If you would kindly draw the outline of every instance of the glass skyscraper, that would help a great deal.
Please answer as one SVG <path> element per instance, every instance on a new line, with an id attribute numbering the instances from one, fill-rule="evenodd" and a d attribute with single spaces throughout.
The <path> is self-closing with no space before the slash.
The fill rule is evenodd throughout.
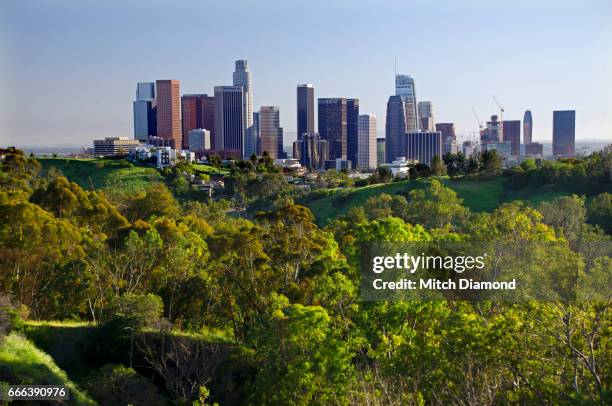
<path id="1" fill-rule="evenodd" d="M 575 155 L 575 110 L 567 110 L 563 111 L 553 111 L 553 155 L 562 156 L 571 156 Z"/>
<path id="2" fill-rule="evenodd" d="M 315 115 L 314 106 L 314 87 L 310 84 L 302 84 L 297 86 L 297 133 L 296 135 L 298 140 L 302 138 L 303 134 L 315 132 L 314 115 Z"/>

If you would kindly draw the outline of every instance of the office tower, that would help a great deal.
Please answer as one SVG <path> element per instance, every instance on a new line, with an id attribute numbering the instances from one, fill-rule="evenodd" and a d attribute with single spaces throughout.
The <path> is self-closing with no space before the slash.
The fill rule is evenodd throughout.
<path id="1" fill-rule="evenodd" d="M 385 148 L 385 138 L 378 138 L 376 139 L 377 145 L 377 166 L 381 165 L 381 164 L 385 163 L 386 159 Z"/>
<path id="2" fill-rule="evenodd" d="M 419 127 L 422 131 L 435 131 L 434 120 L 434 115 L 433 106 L 430 101 L 422 101 L 417 104 Z"/>
<path id="3" fill-rule="evenodd" d="M 407 133 L 407 152 L 406 157 L 409 159 L 416 160 L 426 165 L 431 166 L 431 162 L 434 156 L 442 157 L 442 149 L 443 147 L 442 136 L 440 132 L 431 132 L 413 131 Z"/>
<path id="4" fill-rule="evenodd" d="M 520 142 L 521 124 L 521 120 L 503 120 L 503 134 L 504 142 L 511 142 L 511 155 L 520 155 Z"/>
<path id="5" fill-rule="evenodd" d="M 282 129 L 280 126 L 280 117 L 279 108 L 276 106 L 261 106 L 259 114 L 259 130 L 261 141 L 261 149 L 262 153 L 267 152 L 273 160 L 281 158 L 283 154 L 282 147 Z M 280 142 L 280 151 L 279 148 L 279 140 Z"/>
<path id="6" fill-rule="evenodd" d="M 377 165 L 377 133 L 376 116 L 372 114 L 363 114 L 358 116 L 358 142 L 356 163 L 355 167 L 365 170 L 375 169 Z"/>
<path id="7" fill-rule="evenodd" d="M 334 159 L 338 158 L 347 159 L 347 100 L 344 98 L 318 98 L 318 124 L 319 136 L 328 142 L 329 146 L 329 159 Z"/>
<path id="8" fill-rule="evenodd" d="M 395 96 L 390 96 L 387 104 L 386 119 L 386 140 L 385 147 L 386 157 L 383 163 L 390 163 L 400 157 L 406 157 L 406 134 L 407 130 L 406 123 L 406 104 L 404 98 L 401 96 L 397 95 Z"/>
<path id="9" fill-rule="evenodd" d="M 315 113 L 314 108 L 314 87 L 310 84 L 302 84 L 297 86 L 297 140 L 301 139 L 303 133 L 314 133 L 315 129 L 314 118 Z"/>
<path id="10" fill-rule="evenodd" d="M 398 74 L 395 79 L 396 96 L 401 96 L 405 102 L 405 111 L 406 131 L 416 131 L 419 127 L 418 122 L 417 107 L 415 87 L 414 81 L 412 77 L 408 75 Z"/>
<path id="11" fill-rule="evenodd" d="M 235 70 L 233 73 L 233 86 L 242 86 L 243 90 L 243 121 L 245 130 L 243 149 L 243 156 L 248 157 L 257 152 L 257 141 L 252 128 L 253 122 L 253 100 L 252 77 L 246 60 L 237 60 L 235 63 Z"/>
<path id="12" fill-rule="evenodd" d="M 448 153 L 456 153 L 458 148 L 457 146 L 456 139 L 455 127 L 454 123 L 435 123 L 435 131 L 442 133 L 443 147 L 443 155 L 446 155 Z"/>
<path id="13" fill-rule="evenodd" d="M 254 138 L 256 139 L 257 147 L 257 151 L 256 153 L 258 156 L 262 154 L 261 143 L 260 130 L 259 132 L 260 126 L 260 117 L 259 112 L 253 112 L 253 124 L 252 129 L 253 127 Z"/>
<path id="14" fill-rule="evenodd" d="M 244 114 L 243 115 L 244 101 L 243 86 L 217 86 L 214 88 L 215 94 L 215 133 L 214 150 L 225 150 L 240 151 L 240 155 L 244 157 L 244 152 L 243 145 L 245 137 Z"/>
<path id="15" fill-rule="evenodd" d="M 147 141 L 149 136 L 155 136 L 157 132 L 156 115 L 155 83 L 151 82 L 137 82 L 136 99 L 133 104 L 134 138 L 140 141 Z"/>
<path id="16" fill-rule="evenodd" d="M 186 94 L 181 97 L 182 127 L 182 131 L 183 149 L 190 149 L 189 140 L 189 132 L 194 129 L 205 129 L 209 131 L 214 139 L 214 122 L 215 118 L 214 109 L 214 97 L 203 94 Z"/>
<path id="17" fill-rule="evenodd" d="M 358 145 L 358 132 L 359 110 L 359 99 L 347 99 L 347 158 L 351 163 L 351 168 L 356 168 L 357 163 Z"/>
<path id="18" fill-rule="evenodd" d="M 502 123 L 498 119 L 498 115 L 491 115 L 491 121 L 488 121 L 486 129 L 484 129 L 481 135 L 481 141 L 483 145 L 490 142 L 498 143 L 503 141 L 502 136 Z"/>
<path id="19" fill-rule="evenodd" d="M 329 158 L 329 144 L 327 140 L 321 139 L 318 133 L 305 133 L 301 138 L 293 143 L 293 152 L 294 158 L 299 160 L 302 165 L 310 169 L 319 169 L 323 168 L 324 162 Z"/>
<path id="20" fill-rule="evenodd" d="M 526 110 L 524 114 L 523 123 L 523 144 L 528 145 L 532 143 L 532 129 L 533 131 L 532 115 L 530 110 Z"/>
<path id="21" fill-rule="evenodd" d="M 172 147 L 177 149 L 181 148 L 182 140 L 180 109 L 180 93 L 178 80 L 156 80 L 156 87 L 157 117 L 157 136 L 169 142 Z"/>
<path id="22" fill-rule="evenodd" d="M 553 155 L 560 156 L 575 156 L 575 110 L 567 110 L 563 111 L 553 111 Z"/>
<path id="23" fill-rule="evenodd" d="M 194 152 L 204 150 L 211 150 L 211 131 L 206 129 L 198 128 L 197 129 L 193 129 L 188 132 L 188 140 L 189 150 Z"/>

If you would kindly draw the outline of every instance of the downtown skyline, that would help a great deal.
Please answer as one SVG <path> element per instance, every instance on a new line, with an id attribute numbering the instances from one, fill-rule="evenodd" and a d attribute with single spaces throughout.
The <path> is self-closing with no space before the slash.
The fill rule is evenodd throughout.
<path id="1" fill-rule="evenodd" d="M 231 84 L 234 60 L 248 59 L 254 96 L 253 112 L 266 105 L 279 106 L 287 146 L 296 138 L 296 84 L 313 83 L 316 98 L 359 98 L 361 111 L 378 116 L 378 134 L 384 134 L 387 98 L 394 90 L 394 61 L 397 57 L 397 71 L 414 77 L 417 101 L 432 101 L 436 122 L 455 122 L 457 135 L 467 135 L 478 128 L 471 110 L 474 106 L 482 122 L 498 111 L 491 96 L 496 95 L 505 108 L 504 120 L 521 120 L 526 109 L 533 111 L 533 141 L 552 142 L 552 110 L 576 109 L 579 118 L 576 122 L 576 140 L 612 138 L 612 126 L 607 120 L 612 111 L 606 96 L 612 86 L 610 28 L 593 22 L 611 15 L 609 6 L 600 1 L 579 7 L 568 4 L 547 14 L 548 5 L 523 3 L 505 5 L 480 2 L 462 7 L 448 3 L 436 7 L 418 3 L 384 2 L 369 15 L 359 6 L 349 12 L 351 18 L 334 28 L 326 27 L 305 37 L 284 20 L 271 29 L 262 10 L 275 9 L 274 18 L 302 13 L 305 22 L 324 22 L 342 13 L 341 2 L 332 5 L 327 16 L 318 15 L 300 3 L 294 9 L 277 2 L 263 2 L 262 9 L 248 9 L 254 18 L 253 39 L 238 41 L 243 29 L 236 27 L 237 33 L 219 31 L 219 22 L 208 21 L 209 36 L 196 42 L 186 37 L 162 54 L 138 39 L 142 33 L 134 27 L 126 28 L 130 17 L 137 12 L 153 18 L 164 13 L 189 17 L 181 27 L 166 28 L 152 34 L 152 42 L 165 46 L 189 32 L 191 14 L 207 11 L 221 15 L 230 7 L 218 4 L 182 4 L 174 8 L 164 4 L 96 5 L 86 8 L 67 1 L 34 9 L 27 1 L 22 5 L 15 2 L 2 5 L 3 31 L 2 53 L 8 56 L 0 64 L 0 82 L 6 90 L 0 96 L 0 135 L 3 143 L 22 145 L 87 145 L 92 138 L 133 135 L 131 107 L 135 83 L 160 79 L 179 79 L 182 94 L 214 93 L 214 86 Z M 389 16 L 385 9 L 402 5 L 412 16 L 416 27 L 440 24 L 438 31 L 414 30 L 416 57 L 396 37 L 413 31 L 393 22 L 401 16 Z M 368 16 L 372 30 L 360 30 L 350 42 L 323 38 L 354 24 L 361 25 Z M 45 12 L 66 25 L 48 38 L 46 50 L 33 43 L 55 26 L 41 20 Z M 488 38 L 481 33 L 496 28 L 485 17 L 502 13 L 511 28 L 501 25 Z M 104 26 L 98 19 L 113 13 L 115 32 L 99 35 Z M 499 42 L 503 58 L 491 65 L 491 47 Z M 38 23 L 29 34 L 16 25 L 24 18 Z M 586 64 L 569 57 L 572 51 L 599 63 Z M 87 23 L 91 24 L 79 40 L 70 35 Z M 276 36 L 272 47 L 255 38 L 261 36 Z M 371 57 L 362 58 L 363 44 L 369 44 Z M 570 33 L 562 30 L 564 23 L 581 28 Z M 110 43 L 115 36 L 122 36 L 126 41 Z M 452 34 L 457 43 L 445 44 Z M 296 58 L 301 50 L 308 58 Z M 68 9 L 67 16 L 58 16 Z"/>

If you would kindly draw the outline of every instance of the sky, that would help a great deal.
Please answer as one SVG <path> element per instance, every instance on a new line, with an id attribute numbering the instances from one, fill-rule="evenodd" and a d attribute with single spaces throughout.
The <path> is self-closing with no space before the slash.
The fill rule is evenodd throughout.
<path id="1" fill-rule="evenodd" d="M 94 138 L 133 135 L 132 106 L 137 81 L 180 79 L 181 93 L 213 93 L 214 86 L 231 84 L 235 59 L 247 59 L 253 76 L 254 108 L 264 105 L 278 105 L 288 145 L 296 133 L 296 84 L 313 83 L 316 97 L 359 97 L 361 113 L 372 113 L 378 117 L 378 131 L 383 133 L 387 98 L 394 92 L 394 71 L 414 76 L 417 100 L 433 102 L 436 122 L 455 122 L 458 134 L 469 135 L 479 128 L 472 107 L 483 122 L 499 111 L 493 99 L 494 94 L 505 108 L 504 119 L 522 119 L 525 109 L 532 109 L 535 142 L 552 140 L 552 110 L 576 109 L 576 139 L 612 140 L 612 2 L 608 0 L 503 0 L 426 0 L 262 0 L 172 1 L 0 0 L 0 145 L 35 146 L 89 146 Z"/>

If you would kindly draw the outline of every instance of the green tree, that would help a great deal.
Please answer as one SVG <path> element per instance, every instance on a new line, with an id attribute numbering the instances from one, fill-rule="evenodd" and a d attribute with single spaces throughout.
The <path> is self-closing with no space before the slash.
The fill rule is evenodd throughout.
<path id="1" fill-rule="evenodd" d="M 612 235 L 612 194 L 604 192 L 594 197 L 588 205 L 588 221 L 592 224 L 600 226 L 607 234 Z"/>
<path id="2" fill-rule="evenodd" d="M 431 164 L 431 174 L 435 176 L 441 176 L 446 175 L 447 171 L 447 168 L 444 162 L 440 157 L 436 155 L 436 156 L 433 157 Z"/>

